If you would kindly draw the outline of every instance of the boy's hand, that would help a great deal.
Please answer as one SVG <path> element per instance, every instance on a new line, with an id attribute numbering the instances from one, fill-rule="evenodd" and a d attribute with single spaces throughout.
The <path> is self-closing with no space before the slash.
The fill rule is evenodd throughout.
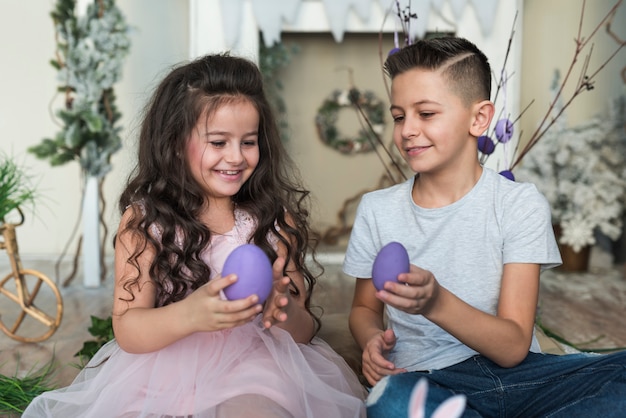
<path id="1" fill-rule="evenodd" d="M 362 355 L 362 373 L 373 387 L 380 379 L 387 375 L 398 374 L 407 371 L 404 369 L 395 368 L 394 364 L 386 359 L 383 354 L 389 351 L 395 346 L 396 338 L 393 330 L 388 329 L 369 340 L 366 345 Z"/>
<path id="2" fill-rule="evenodd" d="M 377 292 L 377 297 L 386 304 L 410 314 L 417 314 L 426 315 L 437 301 L 440 289 L 440 285 L 431 272 L 412 265 L 408 273 L 398 275 L 399 283 L 391 282 L 386 282 L 383 290 Z"/>
<path id="3" fill-rule="evenodd" d="M 287 312 L 290 304 L 290 296 L 289 292 L 290 278 L 282 274 L 285 264 L 285 259 L 282 257 L 278 257 L 273 264 L 273 276 L 274 278 L 272 291 L 266 301 L 263 316 L 263 324 L 265 328 L 269 328 L 277 323 L 286 321 L 288 316 Z"/>

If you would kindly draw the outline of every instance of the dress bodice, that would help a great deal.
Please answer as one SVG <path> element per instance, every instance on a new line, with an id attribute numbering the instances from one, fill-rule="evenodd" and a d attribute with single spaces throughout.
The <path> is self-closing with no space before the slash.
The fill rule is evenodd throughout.
<path id="1" fill-rule="evenodd" d="M 257 223 L 253 216 L 243 209 L 235 208 L 234 213 L 234 217 L 235 221 L 232 229 L 226 233 L 218 234 L 212 233 L 210 241 L 208 245 L 200 254 L 200 258 L 210 269 L 210 279 L 214 279 L 220 275 L 225 261 L 229 254 L 236 248 L 247 243 L 256 228 Z M 179 231 L 176 232 L 176 243 L 179 247 L 183 248 L 183 234 Z M 162 235 L 161 231 L 154 225 L 152 231 L 156 239 L 160 240 Z M 276 249 L 278 240 L 274 235 L 269 235 L 268 239 L 271 245 Z M 162 306 L 164 302 L 165 298 L 163 294 L 159 294 L 156 299 L 157 301 L 157 306 Z"/>
<path id="2" fill-rule="evenodd" d="M 242 245 L 247 243 L 256 226 L 256 220 L 244 210 L 236 208 L 234 212 L 235 223 L 231 230 L 222 234 L 212 234 L 210 243 L 207 247 L 201 254 L 201 259 L 208 265 L 211 270 L 211 280 L 220 274 L 225 261 L 230 252 Z"/>

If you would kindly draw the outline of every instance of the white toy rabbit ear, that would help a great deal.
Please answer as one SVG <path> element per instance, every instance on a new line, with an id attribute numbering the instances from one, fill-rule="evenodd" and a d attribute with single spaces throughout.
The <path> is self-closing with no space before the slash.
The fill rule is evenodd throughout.
<path id="1" fill-rule="evenodd" d="M 427 395 L 428 388 L 428 384 L 427 379 L 421 378 L 415 386 L 413 390 L 410 398 L 409 407 L 409 418 L 424 418 L 425 412 L 425 406 Z"/>
<path id="2" fill-rule="evenodd" d="M 466 397 L 463 395 L 456 395 L 452 397 L 445 400 L 433 413 L 432 418 L 457 418 L 461 417 L 465 409 L 466 403 Z"/>
<path id="3" fill-rule="evenodd" d="M 421 378 L 415 386 L 411 394 L 409 405 L 409 418 L 425 418 L 425 410 L 428 388 L 428 382 L 426 378 Z M 466 403 L 466 397 L 463 395 L 456 395 L 445 400 L 442 404 L 437 407 L 432 416 L 432 418 L 457 418 L 461 417 L 465 409 Z"/>

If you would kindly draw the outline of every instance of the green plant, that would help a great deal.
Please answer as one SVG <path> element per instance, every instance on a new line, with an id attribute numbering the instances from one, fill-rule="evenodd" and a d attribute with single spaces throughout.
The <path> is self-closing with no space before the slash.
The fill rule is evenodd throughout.
<path id="1" fill-rule="evenodd" d="M 0 157 L 0 223 L 4 223 L 6 215 L 14 210 L 27 205 L 33 205 L 36 197 L 36 192 L 32 182 L 31 176 L 9 156 L 2 154 Z"/>
<path id="2" fill-rule="evenodd" d="M 286 105 L 281 93 L 284 87 L 280 75 L 280 70 L 288 66 L 291 60 L 292 55 L 297 54 L 300 48 L 296 45 L 286 46 L 282 43 L 278 42 L 268 48 L 261 38 L 259 53 L 259 67 L 262 74 L 267 91 L 268 98 L 274 109 L 277 115 L 279 127 L 283 141 L 287 141 L 289 137 L 288 126 L 286 115 Z"/>
<path id="3" fill-rule="evenodd" d="M 54 389 L 50 382 L 53 371 L 53 362 L 51 361 L 38 370 L 29 373 L 24 377 L 20 378 L 16 376 L 11 377 L 0 375 L 0 415 L 5 416 L 19 416 L 35 397 L 44 392 Z"/>
<path id="4" fill-rule="evenodd" d="M 116 125 L 121 116 L 116 106 L 113 86 L 121 77 L 123 62 L 130 49 L 129 29 L 120 10 L 115 5 L 114 0 L 98 0 L 89 4 L 85 16 L 80 17 L 75 13 L 76 0 L 58 0 L 51 16 L 54 22 L 57 42 L 56 59 L 51 60 L 51 65 L 58 70 L 59 91 L 65 95 L 65 106 L 56 113 L 62 124 L 62 128 L 54 138 L 46 138 L 38 145 L 29 148 L 29 152 L 41 159 L 48 159 L 52 166 L 58 166 L 74 160 L 78 160 L 83 171 L 92 176 L 102 177 L 111 170 L 110 156 L 121 148 L 120 129 Z"/>
<path id="5" fill-rule="evenodd" d="M 85 365 L 103 345 L 114 338 L 112 323 L 112 317 L 110 316 L 104 319 L 91 315 L 91 325 L 88 329 L 91 335 L 95 337 L 95 340 L 85 341 L 82 348 L 78 352 L 74 354 L 75 357 L 79 357 Z"/>

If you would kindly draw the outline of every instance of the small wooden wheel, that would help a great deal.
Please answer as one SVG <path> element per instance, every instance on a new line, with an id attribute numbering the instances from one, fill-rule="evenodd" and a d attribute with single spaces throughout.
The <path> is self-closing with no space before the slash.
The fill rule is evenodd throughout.
<path id="1" fill-rule="evenodd" d="M 27 269 L 20 269 L 18 277 L 12 272 L 0 282 L 0 323 L 0 329 L 13 339 L 23 342 L 40 342 L 50 337 L 57 329 L 62 321 L 63 305 L 61 295 L 55 283 L 49 278 L 39 271 Z"/>

